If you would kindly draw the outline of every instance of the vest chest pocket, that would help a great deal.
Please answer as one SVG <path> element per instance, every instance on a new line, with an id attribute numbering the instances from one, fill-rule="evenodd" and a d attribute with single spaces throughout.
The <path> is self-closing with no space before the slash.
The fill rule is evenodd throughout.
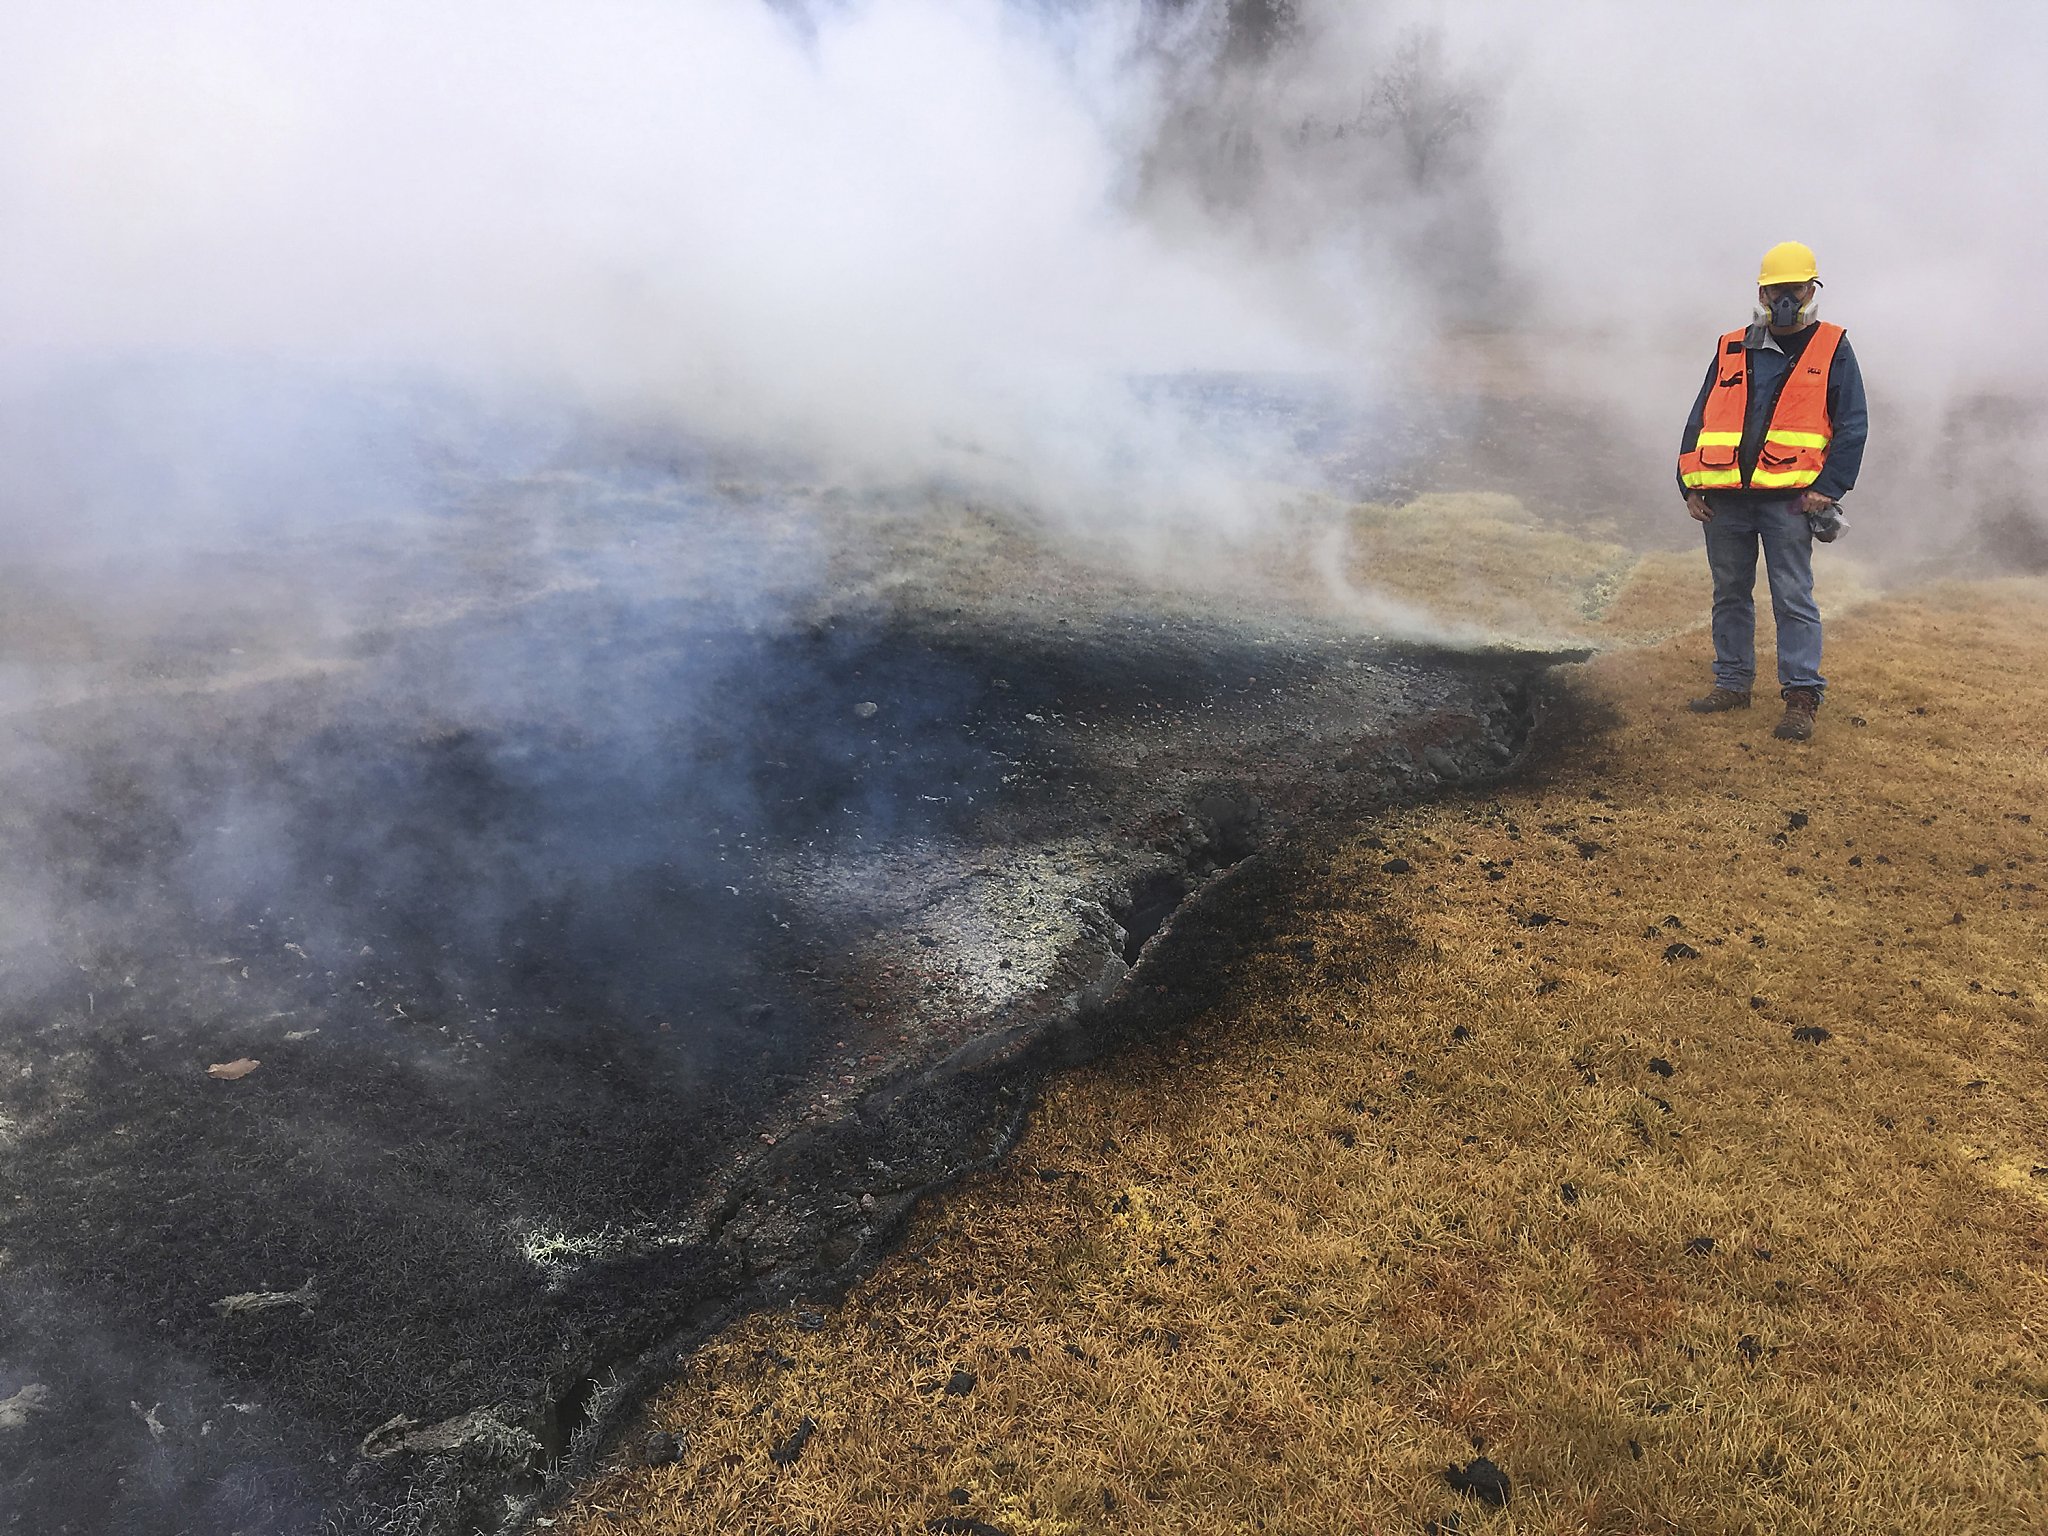
<path id="1" fill-rule="evenodd" d="M 1749 482 L 1754 489 L 1796 489 L 1811 485 L 1818 477 L 1823 466 L 1827 437 L 1822 434 L 1773 430 L 1768 434 Z"/>
<path id="2" fill-rule="evenodd" d="M 1741 432 L 1701 430 L 1696 441 L 1696 455 L 1701 466 L 1710 469 L 1731 469 L 1737 466 Z"/>

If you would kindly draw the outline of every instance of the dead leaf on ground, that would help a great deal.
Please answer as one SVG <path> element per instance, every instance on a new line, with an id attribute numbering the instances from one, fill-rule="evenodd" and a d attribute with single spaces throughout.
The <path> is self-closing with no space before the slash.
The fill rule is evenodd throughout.
<path id="1" fill-rule="evenodd" d="M 258 1060 L 244 1057 L 231 1062 L 211 1064 L 207 1070 L 209 1076 L 226 1080 L 236 1080 L 246 1076 L 261 1064 Z"/>

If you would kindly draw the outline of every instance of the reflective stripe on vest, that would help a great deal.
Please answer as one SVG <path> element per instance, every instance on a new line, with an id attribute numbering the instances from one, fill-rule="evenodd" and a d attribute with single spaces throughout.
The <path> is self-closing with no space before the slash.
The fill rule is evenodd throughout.
<path id="1" fill-rule="evenodd" d="M 1821 473 L 1832 432 L 1826 404 L 1827 379 L 1835 351 L 1844 333 L 1841 327 L 1821 321 L 1787 377 L 1772 412 L 1756 466 L 1746 482 L 1750 489 L 1797 489 L 1812 485 Z M 1680 479 L 1689 490 L 1744 487 L 1738 459 L 1748 404 L 1748 362 L 1745 329 L 1724 334 L 1717 349 L 1718 371 L 1703 411 L 1702 425 L 1693 449 L 1679 456 Z"/>

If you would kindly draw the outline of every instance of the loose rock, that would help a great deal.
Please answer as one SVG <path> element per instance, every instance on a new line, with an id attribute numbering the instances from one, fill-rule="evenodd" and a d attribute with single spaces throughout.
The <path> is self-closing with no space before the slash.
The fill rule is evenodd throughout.
<path id="1" fill-rule="evenodd" d="M 1454 1463 L 1446 1467 L 1444 1478 L 1452 1489 L 1497 1508 L 1506 1506 L 1511 1496 L 1511 1483 L 1507 1474 L 1486 1456 L 1477 1456 L 1462 1467 Z"/>
<path id="2" fill-rule="evenodd" d="M 0 1431 L 19 1430 L 29 1423 L 31 1414 L 45 1412 L 49 1410 L 50 1389 L 41 1383 L 31 1383 L 21 1388 L 11 1396 L 0 1401 Z"/>
<path id="3" fill-rule="evenodd" d="M 817 1428 L 816 1422 L 810 1416 L 805 1416 L 789 1436 L 771 1447 L 770 1458 L 775 1465 L 785 1467 L 792 1465 L 799 1457 Z"/>

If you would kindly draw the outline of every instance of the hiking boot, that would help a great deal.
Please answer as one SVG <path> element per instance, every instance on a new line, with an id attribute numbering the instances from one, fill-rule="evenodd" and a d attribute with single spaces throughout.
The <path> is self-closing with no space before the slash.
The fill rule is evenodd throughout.
<path id="1" fill-rule="evenodd" d="M 1747 690 L 1733 690 L 1718 686 L 1707 695 L 1689 700 L 1687 706 L 1690 711 L 1697 713 L 1715 713 L 1752 707 L 1752 693 Z"/>
<path id="2" fill-rule="evenodd" d="M 1806 741 L 1813 735 L 1820 695 L 1816 689 L 1795 687 L 1784 690 L 1785 714 L 1772 734 L 1779 739 L 1793 741 Z"/>

